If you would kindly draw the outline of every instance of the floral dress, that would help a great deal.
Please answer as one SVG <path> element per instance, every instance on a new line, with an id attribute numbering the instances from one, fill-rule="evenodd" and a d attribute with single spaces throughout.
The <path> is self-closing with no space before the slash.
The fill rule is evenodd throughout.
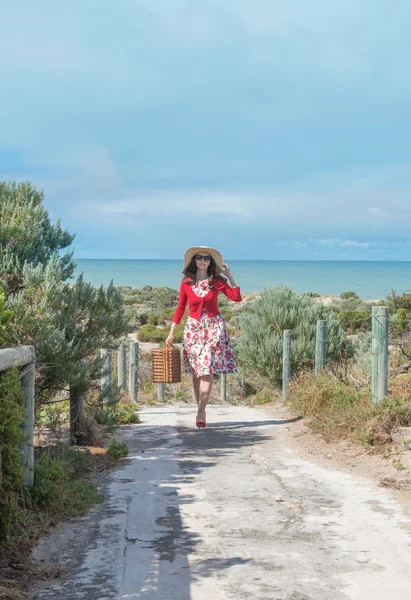
<path id="1" fill-rule="evenodd" d="M 188 317 L 184 330 L 184 344 L 183 349 L 185 372 L 189 373 L 198 377 L 210 374 L 218 374 L 237 373 L 237 368 L 225 322 L 221 315 L 213 317 L 208 317 L 206 311 L 203 310 L 200 320 Z M 192 288 L 195 294 L 201 297 L 206 296 L 209 290 L 208 279 L 194 284 Z"/>

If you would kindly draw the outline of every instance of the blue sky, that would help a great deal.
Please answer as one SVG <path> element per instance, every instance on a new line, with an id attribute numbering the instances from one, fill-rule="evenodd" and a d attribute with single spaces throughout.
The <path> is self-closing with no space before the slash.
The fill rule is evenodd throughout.
<path id="1" fill-rule="evenodd" d="M 77 234 L 74 244 L 76 258 L 181 258 L 186 247 L 199 244 L 218 247 L 228 259 L 280 259 L 411 260 L 411 35 L 411 3 L 407 0 L 333 0 L 332 4 L 317 0 L 109 0 L 73 0 L 69 3 L 41 0 L 34 2 L 16 0 L 0 8 L 0 179 L 29 179 L 43 189 L 52 220 L 60 217 L 64 226 Z"/>

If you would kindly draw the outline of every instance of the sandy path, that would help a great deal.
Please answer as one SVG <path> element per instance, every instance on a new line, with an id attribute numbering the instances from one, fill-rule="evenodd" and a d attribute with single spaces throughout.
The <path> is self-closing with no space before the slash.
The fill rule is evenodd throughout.
<path id="1" fill-rule="evenodd" d="M 123 466 L 108 476 L 104 484 L 107 500 L 84 518 L 58 528 L 51 536 L 43 539 L 35 553 L 38 558 L 59 560 L 71 571 L 68 579 L 51 583 L 49 588 L 38 591 L 33 597 L 41 600 L 55 598 L 97 600 L 113 599 L 190 600 L 252 599 L 257 600 L 409 600 L 411 592 L 411 555 L 410 514 L 389 492 L 364 479 L 299 458 L 283 441 L 280 431 L 289 426 L 270 412 L 239 406 L 210 406 L 208 412 L 209 427 L 203 431 L 193 429 L 194 407 L 185 405 L 148 408 L 141 410 L 142 424 L 125 427 L 120 434 L 129 444 L 131 451 Z"/>

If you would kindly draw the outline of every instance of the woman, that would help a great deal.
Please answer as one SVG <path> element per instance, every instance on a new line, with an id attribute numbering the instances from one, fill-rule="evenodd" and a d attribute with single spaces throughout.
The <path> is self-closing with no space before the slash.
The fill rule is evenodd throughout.
<path id="1" fill-rule="evenodd" d="M 210 396 L 214 373 L 235 373 L 237 370 L 225 322 L 218 310 L 218 295 L 221 291 L 231 300 L 238 302 L 242 300 L 239 287 L 236 285 L 228 265 L 223 263 L 221 254 L 217 250 L 204 246 L 190 247 L 185 253 L 183 274 L 185 275 L 180 286 L 179 302 L 172 321 L 171 331 L 166 341 L 167 346 L 173 343 L 175 329 L 182 319 L 188 301 L 189 313 L 184 331 L 183 348 L 185 371 L 193 375 L 193 388 L 198 407 L 196 427 L 206 427 L 206 407 Z M 225 278 L 219 274 L 224 273 L 231 283 L 231 288 Z"/>

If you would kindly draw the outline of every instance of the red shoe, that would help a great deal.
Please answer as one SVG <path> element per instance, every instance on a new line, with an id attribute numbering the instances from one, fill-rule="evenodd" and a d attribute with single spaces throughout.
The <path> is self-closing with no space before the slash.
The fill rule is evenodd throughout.
<path id="1" fill-rule="evenodd" d="M 201 428 L 205 428 L 206 426 L 206 422 L 204 421 L 196 421 L 196 427 Z"/>

